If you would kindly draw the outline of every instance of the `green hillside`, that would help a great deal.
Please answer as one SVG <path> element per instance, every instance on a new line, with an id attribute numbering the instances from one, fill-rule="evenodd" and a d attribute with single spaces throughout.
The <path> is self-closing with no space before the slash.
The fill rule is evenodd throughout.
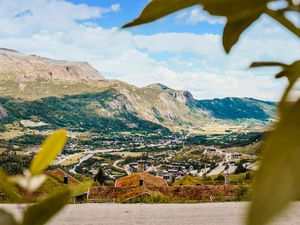
<path id="1" fill-rule="evenodd" d="M 40 127 L 39 129 L 56 129 L 60 127 L 65 127 L 72 131 L 92 131 L 96 132 L 111 131 L 142 130 L 159 130 L 157 129 L 167 130 L 167 129 L 159 125 L 139 118 L 133 113 L 128 112 L 125 105 L 120 105 L 119 109 L 110 108 L 108 104 L 114 96 L 105 92 L 97 94 L 87 94 L 71 96 L 66 96 L 62 98 L 54 97 L 50 97 L 32 101 L 22 101 L 6 98 L 1 98 L 0 102 L 2 106 L 8 112 L 8 116 L 2 119 L 2 123 L 11 123 L 22 120 L 29 120 L 42 121 L 48 125 Z"/>
<path id="2" fill-rule="evenodd" d="M 124 83 L 111 83 L 109 89 L 105 88 L 101 91 L 94 90 L 89 93 L 83 93 L 72 95 L 46 97 L 32 100 L 8 97 L 0 97 L 0 106 L 5 113 L 0 121 L 0 129 L 4 129 L 3 124 L 8 124 L 16 121 L 27 120 L 35 122 L 41 122 L 47 124 L 37 129 L 55 129 L 59 127 L 66 127 L 70 130 L 77 131 L 105 131 L 150 130 L 166 129 L 174 130 L 194 128 L 199 129 L 207 124 L 233 124 L 245 120 L 259 122 L 265 122 L 274 118 L 275 112 L 275 104 L 247 98 L 231 98 L 208 100 L 195 100 L 191 95 L 187 95 L 186 92 L 163 88 L 153 88 L 153 86 L 141 89 Z"/>
<path id="3" fill-rule="evenodd" d="M 242 119 L 255 119 L 264 121 L 270 119 L 270 115 L 275 115 L 275 103 L 262 101 L 254 99 L 248 98 L 226 98 L 222 99 L 204 100 L 197 101 L 197 106 L 203 109 L 208 111 L 215 117 L 221 119 L 227 119 L 231 120 Z"/>
<path id="4" fill-rule="evenodd" d="M 74 131 L 101 131 L 105 132 L 116 131 L 141 130 L 145 131 L 166 130 L 176 131 L 185 130 L 197 132 L 201 131 L 214 133 L 227 130 L 232 126 L 240 125 L 242 129 L 249 124 L 263 126 L 269 121 L 275 118 L 275 104 L 248 98 L 231 98 L 207 100 L 196 100 L 189 91 L 175 90 L 162 84 L 157 83 L 140 88 L 118 80 L 107 80 L 95 69 L 87 63 L 55 60 L 34 56 L 28 56 L 16 51 L 1 49 L 0 54 L 0 65 L 2 69 L 0 76 L 0 131 L 5 130 L 6 125 L 15 122 L 21 126 L 33 125 L 35 129 L 55 129 L 59 127 L 64 127 Z M 22 124 L 23 119 L 27 125 Z"/>

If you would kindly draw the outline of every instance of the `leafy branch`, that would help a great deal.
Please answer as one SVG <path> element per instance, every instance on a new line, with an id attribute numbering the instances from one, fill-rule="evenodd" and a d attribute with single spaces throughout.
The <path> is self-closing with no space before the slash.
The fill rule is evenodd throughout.
<path id="1" fill-rule="evenodd" d="M 289 99 L 291 93 L 300 76 L 300 61 L 296 61 L 289 65 L 278 62 L 257 62 L 252 64 L 251 67 L 273 66 L 281 67 L 282 71 L 278 73 L 275 77 L 280 78 L 284 77 L 288 79 L 289 83 L 278 106 L 280 119 L 277 124 L 271 135 L 268 136 L 262 147 L 263 156 L 261 165 L 254 184 L 252 201 L 247 222 L 250 225 L 263 225 L 271 221 L 274 216 L 285 208 L 291 200 L 295 200 L 300 197 L 300 109 L 300 99 L 293 103 Z M 300 30 L 292 21 L 287 18 L 286 13 L 290 12 L 297 13 L 300 18 L 300 2 L 296 6 L 296 1 L 288 0 L 285 1 L 287 6 L 280 9 L 274 10 L 269 7 L 270 3 L 277 3 L 283 1 L 275 0 L 171 0 L 152 0 L 145 8 L 138 18 L 123 26 L 125 28 L 152 22 L 168 15 L 192 6 L 202 6 L 210 15 L 226 17 L 227 21 L 223 33 L 223 46 L 226 53 L 230 52 L 232 48 L 238 41 L 242 33 L 264 14 L 269 16 L 299 38 L 300 38 Z"/>
<path id="2" fill-rule="evenodd" d="M 13 199 L 20 200 L 21 197 L 18 193 L 18 187 L 25 191 L 26 195 L 26 201 L 27 205 L 23 212 L 23 216 L 22 221 L 16 221 L 13 215 L 1 209 L 0 210 L 0 224 L 13 225 L 43 225 L 59 211 L 69 202 L 71 197 L 83 192 L 87 190 L 91 184 L 90 182 L 84 183 L 72 190 L 66 189 L 57 193 L 51 194 L 37 203 L 30 206 L 32 193 L 40 187 L 46 180 L 46 175 L 43 174 L 44 170 L 52 163 L 61 152 L 67 140 L 67 130 L 61 129 L 49 136 L 42 145 L 40 150 L 31 163 L 30 170 L 28 171 L 24 171 L 24 175 L 20 175 L 9 177 L 2 171 L 0 171 L 0 189 L 9 195 Z"/>

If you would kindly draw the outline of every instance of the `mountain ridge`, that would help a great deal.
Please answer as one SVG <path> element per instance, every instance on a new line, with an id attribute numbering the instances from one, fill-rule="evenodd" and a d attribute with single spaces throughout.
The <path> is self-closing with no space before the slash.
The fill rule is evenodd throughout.
<path id="1" fill-rule="evenodd" d="M 145 124 L 158 129 L 164 127 L 173 131 L 184 129 L 202 130 L 208 126 L 221 126 L 225 124 L 229 127 L 238 124 L 263 124 L 275 118 L 275 104 L 249 98 L 230 98 L 206 100 L 196 100 L 189 91 L 175 90 L 160 83 L 156 83 L 140 88 L 122 81 L 105 79 L 98 71 L 86 63 L 71 63 L 64 60 L 54 60 L 38 56 L 28 56 L 13 50 L 6 50 L 0 49 L 0 117 L 5 123 L 35 118 L 35 122 L 52 123 L 56 126 L 60 125 L 70 128 L 78 127 L 79 131 L 82 127 L 76 125 L 76 121 L 72 117 L 77 118 L 77 123 L 83 123 L 85 127 L 93 128 L 92 120 L 88 119 L 89 115 L 95 121 L 94 125 L 104 129 L 106 123 L 113 127 L 112 121 L 119 127 L 126 129 L 137 129 L 141 127 L 146 130 Z M 11 109 L 21 112 L 24 118 L 16 114 Z M 57 125 L 53 118 L 61 121 Z"/>
<path id="2" fill-rule="evenodd" d="M 63 60 L 55 60 L 47 58 L 34 55 L 27 56 L 17 51 L 10 49 L 0 48 L 0 81 L 15 79 L 16 81 L 23 82 L 33 81 L 40 80 L 49 81 L 53 80 L 76 81 L 95 81 L 104 80 L 103 76 L 87 62 L 71 62 Z"/>

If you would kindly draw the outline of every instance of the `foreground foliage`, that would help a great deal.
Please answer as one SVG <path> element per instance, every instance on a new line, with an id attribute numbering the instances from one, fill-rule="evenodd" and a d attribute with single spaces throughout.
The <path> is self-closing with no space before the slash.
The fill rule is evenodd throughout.
<path id="1" fill-rule="evenodd" d="M 12 200 L 13 198 L 17 202 L 23 197 L 17 193 L 19 189 L 26 192 L 26 199 L 27 204 L 23 211 L 22 221 L 18 221 L 9 213 L 1 209 L 0 212 L 0 224 L 11 225 L 40 225 L 44 224 L 70 201 L 71 197 L 76 194 L 87 188 L 89 184 L 85 184 L 73 190 L 67 189 L 61 190 L 57 193 L 52 193 L 41 200 L 36 204 L 30 205 L 32 193 L 43 185 L 47 178 L 43 173 L 61 152 L 67 140 L 66 130 L 61 129 L 55 132 L 45 140 L 41 147 L 41 149 L 31 162 L 29 171 L 24 171 L 24 175 L 18 175 L 9 177 L 2 171 L 0 171 L 0 189 L 6 193 Z"/>
<path id="2" fill-rule="evenodd" d="M 281 67 L 282 71 L 276 75 L 276 79 L 284 77 L 288 79 L 289 83 L 278 106 L 280 120 L 273 130 L 272 134 L 268 136 L 266 141 L 262 147 L 263 157 L 260 169 L 257 176 L 253 189 L 252 203 L 250 209 L 247 223 L 251 225 L 262 225 L 271 221 L 275 215 L 284 209 L 290 201 L 295 200 L 300 197 L 299 187 L 300 165 L 300 99 L 294 102 L 290 102 L 289 98 L 300 75 L 300 60 L 288 65 L 278 62 L 255 62 L 250 67 L 273 66 Z M 299 19 L 300 9 L 300 2 L 296 0 L 175 0 L 171 1 L 167 0 L 152 0 L 146 7 L 138 18 L 123 27 L 129 27 L 149 23 L 175 12 L 193 6 L 199 5 L 212 15 L 226 17 L 227 21 L 223 34 L 223 46 L 227 54 L 238 41 L 243 32 L 264 14 L 272 18 L 291 32 L 298 37 L 300 37 L 300 29 L 287 17 L 287 13 L 294 13 Z M 278 6 L 282 5 L 280 9 L 275 9 L 269 5 L 272 4 Z"/>

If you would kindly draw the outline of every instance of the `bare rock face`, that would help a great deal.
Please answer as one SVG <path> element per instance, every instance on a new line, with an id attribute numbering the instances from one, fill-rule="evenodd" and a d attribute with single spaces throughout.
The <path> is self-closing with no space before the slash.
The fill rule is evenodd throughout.
<path id="1" fill-rule="evenodd" d="M 133 107 L 132 106 L 128 101 L 125 96 L 117 96 L 114 100 L 107 103 L 108 107 L 112 110 L 116 110 L 120 112 L 126 112 L 133 113 L 134 111 Z"/>
<path id="2" fill-rule="evenodd" d="M 85 81 L 98 81 L 105 80 L 103 76 L 94 68 L 86 62 L 71 62 L 60 60 L 54 60 L 33 55 L 28 56 L 16 51 L 2 48 L 0 51 L 0 80 L 12 80 L 20 82 L 29 82 L 39 80 L 49 81 L 53 80 L 70 81 L 76 82 Z"/>
<path id="3" fill-rule="evenodd" d="M 194 98 L 191 92 L 187 91 L 184 91 L 183 94 L 188 101 L 190 101 L 194 100 Z"/>
<path id="4" fill-rule="evenodd" d="M 8 116 L 8 114 L 6 110 L 4 110 L 6 109 L 1 106 L 0 107 L 0 118 L 4 118 Z"/>
<path id="5" fill-rule="evenodd" d="M 153 83 L 155 84 L 151 84 L 146 87 L 149 88 L 150 88 L 162 90 L 169 90 L 170 88 L 165 85 L 158 83 Z"/>

